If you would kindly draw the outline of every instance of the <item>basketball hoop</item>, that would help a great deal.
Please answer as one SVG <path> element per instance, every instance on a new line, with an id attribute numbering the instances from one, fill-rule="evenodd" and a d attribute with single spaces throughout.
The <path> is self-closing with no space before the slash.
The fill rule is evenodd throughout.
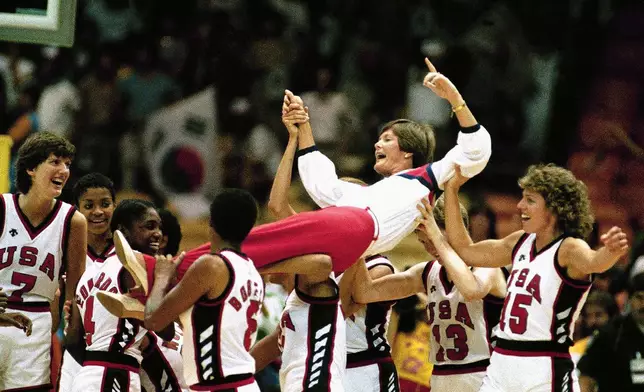
<path id="1" fill-rule="evenodd" d="M 72 47 L 74 40 L 76 10 L 77 0 L 1 0 L 0 5 L 0 40 L 57 46 Z"/>

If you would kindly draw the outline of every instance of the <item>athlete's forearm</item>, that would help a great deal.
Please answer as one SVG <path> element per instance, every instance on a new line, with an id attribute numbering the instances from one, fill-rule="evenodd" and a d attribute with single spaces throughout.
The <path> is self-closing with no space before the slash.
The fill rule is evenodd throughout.
<path id="1" fill-rule="evenodd" d="M 343 273 L 342 278 L 339 283 L 340 300 L 345 318 L 351 317 L 354 313 L 360 309 L 362 305 L 357 303 L 354 298 L 356 270 L 361 267 L 356 263 Z"/>
<path id="2" fill-rule="evenodd" d="M 311 147 L 315 145 L 315 141 L 313 136 L 313 132 L 309 121 L 305 123 L 299 125 L 298 145 L 298 149 L 302 150 Z"/>
<path id="3" fill-rule="evenodd" d="M 440 257 L 441 263 L 444 266 L 455 285 L 466 301 L 470 301 L 480 299 L 486 296 L 489 290 L 487 290 L 469 268 L 452 248 L 444 237 L 441 239 L 433 240 L 437 251 Z"/>
<path id="4" fill-rule="evenodd" d="M 602 273 L 608 270 L 614 266 L 619 260 L 621 256 L 613 253 L 609 251 L 607 247 L 603 247 L 598 250 L 594 252 L 594 257 L 592 257 L 588 263 L 577 263 L 574 267 L 582 266 L 581 270 L 589 274 L 596 273 Z"/>
<path id="5" fill-rule="evenodd" d="M 281 354 L 278 343 L 279 335 L 279 327 L 263 339 L 259 341 L 251 348 L 250 353 L 255 360 L 256 373 L 262 370 L 271 363 L 280 357 Z"/>
<path id="6" fill-rule="evenodd" d="M 155 277 L 155 280 L 146 303 L 145 310 L 145 318 L 144 325 L 150 330 L 155 330 L 154 326 L 157 324 L 156 320 L 158 317 L 157 311 L 161 305 L 170 284 L 170 278 L 159 277 Z M 166 327 L 164 326 L 160 328 Z"/>
<path id="7" fill-rule="evenodd" d="M 290 136 L 288 143 L 274 179 L 269 198 L 268 205 L 269 209 L 277 219 L 283 219 L 296 213 L 289 203 L 288 196 L 288 191 L 291 185 L 292 169 L 294 162 L 297 145 L 297 136 Z"/>
<path id="8" fill-rule="evenodd" d="M 471 127 L 477 124 L 477 121 L 462 97 L 459 94 L 459 96 L 451 100 L 450 103 L 458 121 L 460 126 L 463 128 Z"/>
<path id="9" fill-rule="evenodd" d="M 422 290 L 422 281 L 415 275 L 419 268 L 415 266 L 411 269 L 405 272 L 392 274 L 373 280 L 370 275 L 363 260 L 356 268 L 354 295 L 353 297 L 358 304 L 366 304 L 370 303 L 396 300 L 401 299 L 416 293 Z"/>
<path id="10" fill-rule="evenodd" d="M 458 194 L 460 189 L 449 186 L 445 188 L 444 198 L 445 208 L 445 228 L 449 242 L 453 247 L 457 251 L 472 244 L 473 242 L 465 225 L 460 210 L 459 198 Z"/>

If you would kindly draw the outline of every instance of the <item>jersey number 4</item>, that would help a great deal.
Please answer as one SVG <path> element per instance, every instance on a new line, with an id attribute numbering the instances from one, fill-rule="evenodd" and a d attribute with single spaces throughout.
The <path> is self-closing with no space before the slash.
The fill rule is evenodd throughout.
<path id="1" fill-rule="evenodd" d="M 516 294 L 512 296 L 508 293 L 502 312 L 499 323 L 501 330 L 505 331 L 506 325 L 506 316 L 508 304 L 512 303 L 509 317 L 509 328 L 512 333 L 517 334 L 521 334 L 525 333 L 527 329 L 528 309 L 527 309 L 532 303 L 533 298 L 531 295 L 521 294 Z"/>
<path id="2" fill-rule="evenodd" d="M 83 327 L 85 331 L 85 340 L 86 346 L 90 346 L 92 343 L 92 338 L 95 331 L 95 323 L 93 320 L 94 300 L 95 296 L 89 296 L 85 304 L 86 308 L 83 321 Z"/>
<path id="3" fill-rule="evenodd" d="M 441 334 L 439 325 L 433 325 L 432 332 L 433 336 L 438 346 L 438 349 L 436 353 L 436 362 L 442 362 L 446 360 L 455 361 L 459 361 L 465 359 L 469 352 L 469 347 L 467 343 L 467 333 L 464 327 L 458 324 L 450 324 L 445 330 L 445 337 L 453 340 L 453 348 L 445 349 L 441 343 Z"/>

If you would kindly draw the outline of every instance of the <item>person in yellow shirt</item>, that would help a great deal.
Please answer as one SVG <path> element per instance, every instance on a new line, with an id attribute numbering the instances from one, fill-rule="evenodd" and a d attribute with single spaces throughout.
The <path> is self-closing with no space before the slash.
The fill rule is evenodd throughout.
<path id="1" fill-rule="evenodd" d="M 427 301 L 423 294 L 419 293 L 399 301 L 394 307 L 389 328 L 390 340 L 392 347 L 392 356 L 398 373 L 401 392 L 430 392 L 430 380 L 433 367 L 429 360 L 430 340 L 431 333 L 426 310 Z"/>

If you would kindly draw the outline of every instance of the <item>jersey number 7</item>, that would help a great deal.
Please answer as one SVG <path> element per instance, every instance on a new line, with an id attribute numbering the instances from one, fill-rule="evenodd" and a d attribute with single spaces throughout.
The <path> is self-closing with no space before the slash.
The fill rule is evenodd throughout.
<path id="1" fill-rule="evenodd" d="M 8 298 L 8 302 L 23 302 L 22 294 L 27 293 L 33 289 L 37 281 L 37 277 L 30 275 L 25 274 L 18 272 L 13 272 L 11 280 L 11 284 L 18 286 L 23 286 L 21 288 L 14 290 Z"/>

